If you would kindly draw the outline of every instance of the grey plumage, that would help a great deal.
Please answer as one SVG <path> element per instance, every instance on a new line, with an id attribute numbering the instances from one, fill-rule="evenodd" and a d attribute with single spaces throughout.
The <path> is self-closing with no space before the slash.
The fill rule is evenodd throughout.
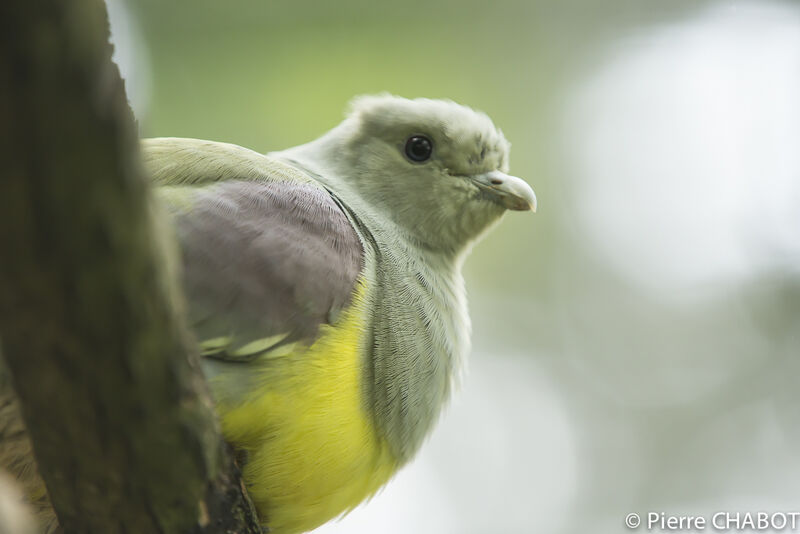
<path id="1" fill-rule="evenodd" d="M 201 340 L 223 337 L 231 338 L 227 347 L 231 352 L 258 339 L 284 334 L 288 340 L 313 340 L 319 324 L 325 323 L 347 305 L 362 263 L 362 251 L 358 237 L 344 214 L 326 191 L 313 185 L 289 182 L 230 181 L 192 190 L 184 200 L 191 204 L 190 211 L 172 207 L 177 238 L 182 245 L 183 264 L 192 266 L 183 275 L 185 293 L 191 297 L 189 316 Z"/>

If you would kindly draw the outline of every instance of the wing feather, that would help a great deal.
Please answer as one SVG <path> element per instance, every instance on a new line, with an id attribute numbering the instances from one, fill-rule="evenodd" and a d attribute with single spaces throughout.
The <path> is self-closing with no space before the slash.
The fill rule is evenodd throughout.
<path id="1" fill-rule="evenodd" d="M 358 235 L 337 202 L 325 188 L 303 173 L 287 164 L 236 146 L 197 140 L 163 139 L 143 142 L 144 159 L 170 215 L 181 250 L 183 287 L 188 301 L 188 313 L 205 355 L 226 360 L 246 361 L 290 343 L 314 340 L 319 327 L 348 304 L 363 264 L 363 251 Z"/>

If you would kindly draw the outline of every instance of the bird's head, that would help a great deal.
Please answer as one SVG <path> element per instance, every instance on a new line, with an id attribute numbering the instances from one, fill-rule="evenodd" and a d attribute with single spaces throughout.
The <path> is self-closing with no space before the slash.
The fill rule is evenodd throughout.
<path id="1" fill-rule="evenodd" d="M 358 197 L 362 204 L 392 221 L 406 235 L 428 249 L 457 253 L 478 237 L 507 210 L 536 210 L 536 198 L 530 186 L 521 179 L 508 174 L 509 144 L 487 115 L 450 101 L 426 99 L 408 99 L 386 95 L 357 97 L 352 103 L 346 119 L 338 126 L 316 141 L 285 153 L 317 168 L 334 191 Z"/>

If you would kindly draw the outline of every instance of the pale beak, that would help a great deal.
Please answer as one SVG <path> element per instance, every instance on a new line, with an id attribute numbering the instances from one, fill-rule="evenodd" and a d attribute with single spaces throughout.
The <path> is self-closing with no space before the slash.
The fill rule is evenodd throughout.
<path id="1" fill-rule="evenodd" d="M 522 179 L 495 170 L 482 174 L 469 177 L 483 191 L 493 199 L 507 209 L 519 211 L 531 211 L 536 212 L 537 208 L 537 200 L 534 192 L 530 186 Z"/>

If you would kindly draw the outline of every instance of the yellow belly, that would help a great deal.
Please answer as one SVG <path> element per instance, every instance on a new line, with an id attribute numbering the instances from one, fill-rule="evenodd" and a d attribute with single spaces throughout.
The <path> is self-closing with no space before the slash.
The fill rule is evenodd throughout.
<path id="1" fill-rule="evenodd" d="M 323 325 L 316 343 L 282 356 L 266 358 L 254 372 L 263 373 L 263 384 L 258 394 L 244 404 L 219 407 L 224 434 L 230 442 L 249 453 L 244 470 L 244 478 L 261 518 L 273 534 L 288 534 L 306 532 L 351 509 L 373 494 L 391 477 L 397 466 L 386 445 L 376 434 L 362 398 L 362 371 L 360 347 L 365 314 L 360 290 L 351 306 L 333 326 Z"/>

